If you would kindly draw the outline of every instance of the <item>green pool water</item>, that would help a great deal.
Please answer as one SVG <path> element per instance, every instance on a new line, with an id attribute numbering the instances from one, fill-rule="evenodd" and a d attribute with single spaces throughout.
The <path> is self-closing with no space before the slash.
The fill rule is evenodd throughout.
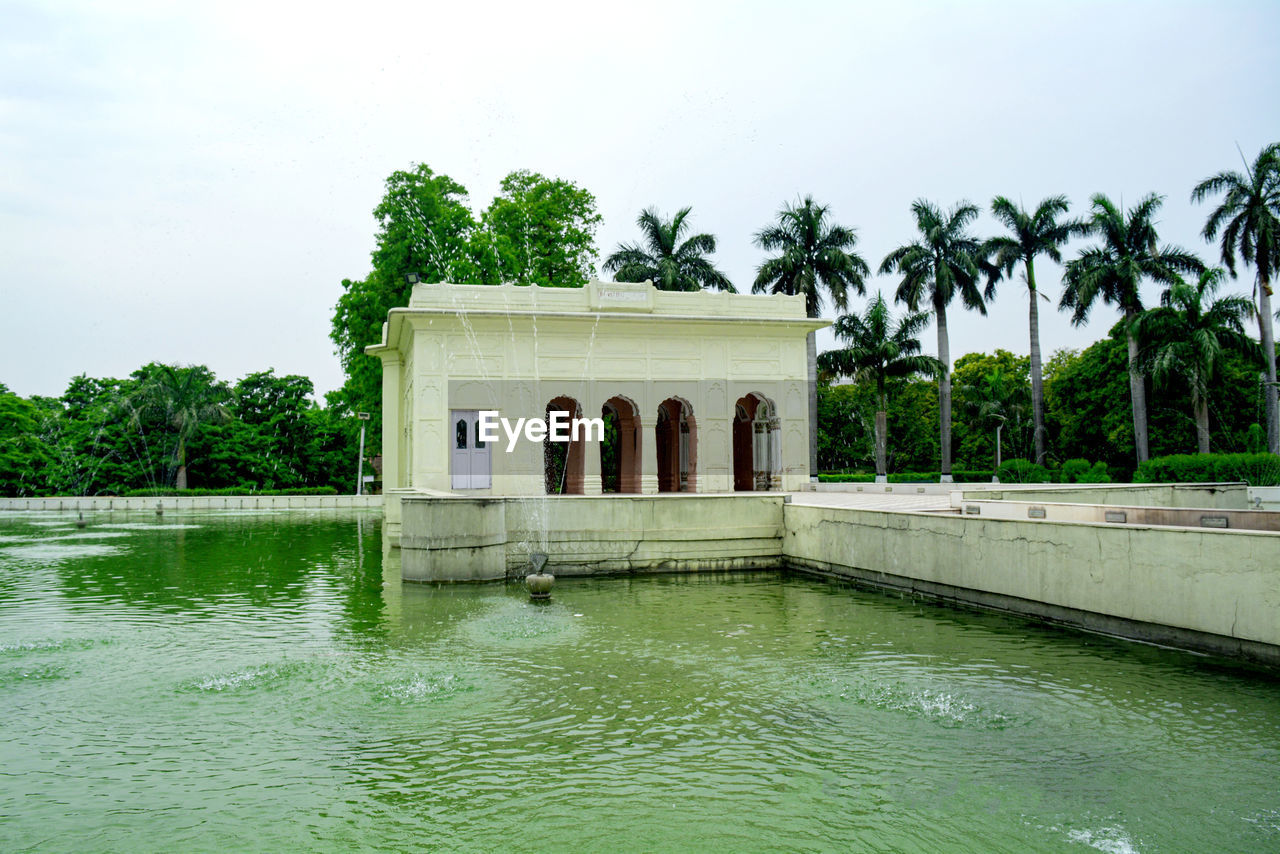
<path id="1" fill-rule="evenodd" d="M 402 586 L 392 557 L 383 562 L 377 515 L 240 514 L 95 517 L 80 531 L 69 517 L 0 515 L 0 851 L 492 850 L 555 851 L 1280 851 L 1280 687 L 1275 680 L 1187 654 L 1049 629 L 775 573 L 558 581 L 551 605 L 533 606 L 515 585 Z"/>

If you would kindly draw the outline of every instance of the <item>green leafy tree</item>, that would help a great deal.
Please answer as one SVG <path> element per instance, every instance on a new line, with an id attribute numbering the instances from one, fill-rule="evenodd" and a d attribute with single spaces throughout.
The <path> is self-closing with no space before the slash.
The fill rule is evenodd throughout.
<path id="1" fill-rule="evenodd" d="M 960 385 L 959 392 L 963 409 L 973 423 L 979 427 L 995 432 L 993 469 L 999 470 L 1001 466 L 1002 432 L 1007 427 L 1014 433 L 1023 425 L 1030 402 L 1026 387 L 1018 378 L 1001 368 L 997 367 L 984 374 L 976 383 Z"/>
<path id="2" fill-rule="evenodd" d="M 994 413 L 1005 415 L 1000 436 L 1003 447 L 1010 449 L 1009 457 L 1025 457 L 1033 447 L 1032 423 L 1030 408 L 1030 359 L 998 348 L 994 353 L 968 353 L 957 359 L 952 374 L 961 416 L 954 425 L 953 445 L 956 449 L 957 467 L 971 469 L 987 469 L 996 450 Z M 997 398 L 1008 402 L 1007 411 L 993 410 L 981 411 L 976 401 L 990 391 L 988 377 L 999 374 L 1001 381 L 995 390 Z"/>
<path id="3" fill-rule="evenodd" d="M 867 382 L 830 385 L 824 378 L 818 385 L 818 453 L 819 471 L 843 470 L 861 466 L 865 462 L 874 458 L 874 428 L 866 416 L 876 409 L 874 387 Z"/>
<path id="4" fill-rule="evenodd" d="M 1028 289 L 1031 395 L 1035 463 L 1044 465 L 1046 453 L 1041 352 L 1039 333 L 1039 298 L 1045 298 L 1038 292 L 1035 273 L 1035 259 L 1041 255 L 1061 264 L 1061 248 L 1071 237 L 1085 232 L 1085 226 L 1078 221 L 1062 219 L 1070 207 L 1065 196 L 1059 195 L 1043 199 L 1031 214 L 1002 195 L 993 200 L 991 210 L 996 219 L 1008 229 L 1009 234 L 989 238 L 988 243 L 996 268 L 1005 276 L 1010 276 L 1020 263 L 1023 267 L 1023 275 Z"/>
<path id="5" fill-rule="evenodd" d="M 10 392 L 6 386 L 0 383 L 0 495 L 17 496 L 32 496 L 45 494 L 44 473 L 51 461 L 50 449 L 40 440 L 39 431 L 41 419 L 39 408 L 30 401 Z"/>
<path id="6" fill-rule="evenodd" d="M 52 492 L 61 495 L 92 495 L 154 484 L 154 466 L 150 464 L 145 435 L 131 428 L 132 412 L 128 405 L 128 396 L 137 384 L 135 380 L 91 378 L 83 374 L 72 378 L 65 393 L 56 401 L 50 401 L 45 410 L 44 433 L 46 440 L 55 450 L 55 458 L 49 473 L 49 486 Z"/>
<path id="7" fill-rule="evenodd" d="M 570 181 L 548 178 L 536 172 L 520 170 L 511 173 L 502 181 L 500 193 L 481 217 L 482 229 L 476 234 L 476 241 L 492 240 L 493 252 L 497 254 L 500 280 L 522 285 L 581 287 L 593 276 L 597 255 L 595 233 L 601 221 L 594 195 Z M 485 259 L 485 251 L 477 249 L 473 251 L 478 263 Z"/>
<path id="8" fill-rule="evenodd" d="M 933 357 L 921 354 L 919 335 L 929 322 L 928 314 L 921 312 L 909 313 L 900 318 L 893 318 L 882 294 L 877 294 L 861 316 L 855 314 L 843 315 L 835 321 L 835 335 L 846 345 L 842 348 L 825 352 L 818 359 L 819 368 L 826 373 L 874 381 L 876 394 L 875 431 L 875 464 L 877 477 L 887 476 L 887 431 L 889 400 L 888 385 L 890 379 L 917 375 L 936 376 L 942 371 L 942 364 Z"/>
<path id="9" fill-rule="evenodd" d="M 693 291 L 708 289 L 735 292 L 735 288 L 724 273 L 715 268 L 707 257 L 716 251 L 716 238 L 710 234 L 701 233 L 685 237 L 689 229 L 688 218 L 692 208 L 684 207 L 670 220 L 664 220 L 654 207 L 644 210 L 636 221 L 641 231 L 643 243 L 623 244 L 604 261 L 603 269 L 620 282 L 640 282 L 651 280 L 658 289 L 669 291 Z"/>
<path id="10" fill-rule="evenodd" d="M 938 379 L 940 415 L 940 447 L 942 480 L 950 482 L 952 465 L 951 406 L 951 370 L 946 306 L 958 295 L 966 308 L 986 313 L 984 294 L 978 287 L 983 273 L 992 281 L 994 271 L 986 261 L 982 244 L 966 230 L 979 213 L 977 206 L 963 201 L 947 212 L 920 198 L 912 204 L 912 210 L 919 233 L 917 240 L 893 250 L 883 261 L 880 268 L 882 274 L 896 273 L 903 276 L 894 297 L 915 312 L 926 299 L 932 310 L 937 329 L 938 357 L 943 367 Z"/>
<path id="11" fill-rule="evenodd" d="M 1271 301 L 1273 276 L 1280 272 L 1280 142 L 1264 147 L 1252 164 L 1246 163 L 1245 172 L 1223 171 L 1202 181 L 1192 191 L 1191 200 L 1202 203 L 1208 197 L 1222 194 L 1222 199 L 1209 215 L 1202 233 L 1206 241 L 1212 243 L 1221 231 L 1221 257 L 1232 277 L 1236 276 L 1236 258 L 1255 269 L 1259 286 L 1257 290 L 1257 313 L 1265 378 L 1265 420 L 1269 453 L 1280 454 L 1280 418 Z"/>
<path id="12" fill-rule="evenodd" d="M 253 454 L 252 458 L 267 464 L 266 469 L 255 472 L 248 479 L 266 488 L 282 488 L 318 485 L 310 482 L 308 452 L 310 425 L 306 415 L 312 407 L 313 384 L 310 379 L 297 375 L 276 376 L 273 370 L 248 374 L 237 382 L 232 391 L 230 410 L 251 433 L 262 440 L 262 451 Z"/>
<path id="13" fill-rule="evenodd" d="M 476 261 L 472 240 L 477 225 L 467 205 L 467 189 L 446 175 L 438 175 L 424 164 L 415 164 L 410 171 L 397 171 L 386 179 L 384 196 L 373 212 L 379 225 L 370 273 L 363 279 L 344 279 L 332 320 L 331 337 L 336 346 L 347 379 L 336 397 L 336 405 L 345 412 L 367 411 L 374 414 L 372 434 L 379 437 L 382 370 L 378 360 L 367 356 L 362 349 L 380 340 L 381 329 L 390 309 L 407 305 L 412 287 L 406 278 L 411 272 L 427 282 L 484 280 L 484 265 Z M 489 275 L 496 281 L 496 264 L 491 257 Z"/>
<path id="14" fill-rule="evenodd" d="M 816 204 L 811 196 L 807 196 L 798 204 L 787 204 L 778 212 L 775 223 L 759 231 L 753 239 L 758 248 L 774 254 L 760 265 L 753 286 L 753 292 L 804 296 L 808 317 L 819 317 L 824 290 L 839 313 L 848 310 L 848 290 L 865 293 L 865 278 L 870 272 L 867 263 L 855 250 L 857 239 L 855 230 L 830 221 L 828 206 Z M 807 341 L 810 440 L 810 472 L 817 471 L 817 363 L 816 332 L 810 332 Z"/>
<path id="15" fill-rule="evenodd" d="M 1140 363 L 1158 385 L 1179 376 L 1188 383 L 1196 426 L 1198 453 L 1210 453 L 1209 405 L 1210 383 L 1216 377 L 1224 350 L 1234 350 L 1251 359 L 1261 359 L 1261 354 L 1255 342 L 1244 333 L 1244 321 L 1253 314 L 1253 302 L 1242 296 L 1227 296 L 1212 300 L 1226 274 L 1221 268 L 1213 268 L 1201 274 L 1196 285 L 1178 281 L 1163 294 L 1160 307 L 1149 310 L 1136 319 L 1135 328 L 1140 345 Z"/>
<path id="16" fill-rule="evenodd" d="M 130 398 L 134 413 L 133 422 L 140 425 L 147 416 L 171 428 L 173 435 L 170 469 L 176 490 L 187 489 L 187 444 L 202 424 L 224 421 L 230 417 L 226 406 L 227 390 L 205 366 L 183 367 L 152 363 L 133 374 L 140 382 Z"/>
<path id="17" fill-rule="evenodd" d="M 1162 203 L 1162 197 L 1151 193 L 1126 213 L 1102 193 L 1092 196 L 1092 213 L 1087 233 L 1099 237 L 1102 245 L 1087 248 L 1066 264 L 1063 293 L 1059 308 L 1072 311 L 1072 324 L 1078 326 L 1086 322 L 1093 306 L 1099 301 L 1115 305 L 1122 313 L 1128 348 L 1128 373 L 1136 456 L 1139 463 L 1149 458 L 1148 414 L 1144 376 L 1139 358 L 1139 344 L 1132 324 L 1144 310 L 1140 287 L 1146 279 L 1170 286 L 1181 281 L 1180 274 L 1201 272 L 1205 267 L 1198 258 L 1175 246 L 1159 246 L 1154 217 Z"/>

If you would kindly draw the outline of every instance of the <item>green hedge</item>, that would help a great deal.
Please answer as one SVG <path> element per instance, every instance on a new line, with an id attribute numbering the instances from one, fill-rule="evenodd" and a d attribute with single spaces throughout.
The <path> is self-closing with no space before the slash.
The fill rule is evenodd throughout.
<path id="1" fill-rule="evenodd" d="M 1003 462 L 997 471 L 1000 482 L 1005 483 L 1049 483 L 1053 480 L 1046 468 L 1029 460 L 1019 458 L 1015 458 Z"/>
<path id="2" fill-rule="evenodd" d="M 1063 483 L 1111 483 L 1111 478 L 1106 463 L 1101 461 L 1091 464 L 1088 460 L 1081 458 L 1074 458 L 1063 463 L 1059 472 L 1059 480 Z"/>
<path id="3" fill-rule="evenodd" d="M 1180 454 L 1153 458 L 1141 463 L 1134 477 L 1135 482 L 1146 483 L 1173 483 L 1246 482 L 1252 486 L 1280 486 L 1280 456 L 1266 453 L 1233 453 L 1229 454 Z"/>
<path id="4" fill-rule="evenodd" d="M 875 473 L 818 473 L 819 482 L 840 483 L 875 483 Z M 918 483 L 939 482 L 941 472 L 899 472 L 886 475 L 889 483 Z M 993 474 L 992 470 L 952 470 L 953 480 L 959 482 L 979 482 L 990 481 Z"/>
<path id="5" fill-rule="evenodd" d="M 212 489 L 202 488 L 193 488 L 181 490 L 166 487 L 129 490 L 121 493 L 121 497 L 189 497 L 257 495 L 264 496 L 337 495 L 337 490 L 332 487 L 309 487 L 268 490 L 257 490 L 251 487 L 232 487 Z"/>

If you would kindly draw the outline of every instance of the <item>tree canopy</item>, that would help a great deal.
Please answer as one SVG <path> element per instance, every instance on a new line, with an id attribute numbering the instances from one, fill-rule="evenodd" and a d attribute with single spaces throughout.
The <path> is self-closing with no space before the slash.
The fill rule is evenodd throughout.
<path id="1" fill-rule="evenodd" d="M 708 289 L 736 292 L 726 275 L 716 268 L 708 257 L 716 252 L 716 237 L 703 232 L 685 237 L 690 229 L 688 219 L 692 208 L 681 208 L 671 220 L 665 220 L 655 208 L 648 208 L 638 216 L 637 225 L 642 233 L 642 243 L 623 244 L 603 262 L 605 272 L 614 274 L 615 282 L 640 282 L 651 280 L 658 289 L 670 291 L 693 291 Z"/>
<path id="2" fill-rule="evenodd" d="M 838 312 L 848 311 L 848 290 L 864 295 L 866 277 L 871 273 L 867 263 L 855 250 L 857 239 L 855 230 L 830 221 L 828 206 L 815 203 L 812 196 L 807 196 L 798 204 L 785 204 L 773 224 L 756 233 L 753 241 L 760 249 L 777 254 L 760 264 L 753 286 L 754 292 L 805 296 L 807 316 L 819 317 L 824 290 Z"/>
<path id="3" fill-rule="evenodd" d="M 581 286 L 593 275 L 596 257 L 595 232 L 600 220 L 593 194 L 570 181 L 550 178 L 526 169 L 507 174 L 490 206 L 476 217 L 468 206 L 469 197 L 465 186 L 423 164 L 415 164 L 410 170 L 393 172 L 386 180 L 383 198 L 373 212 L 378 224 L 370 271 L 363 279 L 342 279 L 342 292 L 335 307 L 330 336 L 336 346 L 347 379 L 333 400 L 346 413 L 365 411 L 373 415 L 369 440 L 374 448 L 380 446 L 381 402 L 381 366 L 377 359 L 364 355 L 364 348 L 380 340 L 382 326 L 391 308 L 407 306 L 412 288 L 407 277 L 414 273 L 424 282 Z"/>

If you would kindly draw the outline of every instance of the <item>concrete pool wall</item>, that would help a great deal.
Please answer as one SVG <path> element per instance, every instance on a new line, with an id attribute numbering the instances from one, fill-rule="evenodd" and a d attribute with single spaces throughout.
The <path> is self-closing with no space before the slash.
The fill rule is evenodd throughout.
<path id="1" fill-rule="evenodd" d="M 166 510 L 194 511 L 215 510 L 307 510 L 365 508 L 375 509 L 383 507 L 382 495 L 248 495 L 184 496 L 156 497 L 80 496 L 70 496 L 43 498 L 28 498 L 0 497 L 0 511 L 20 512 L 39 511 L 68 512 L 153 511 L 159 503 Z"/>
<path id="2" fill-rule="evenodd" d="M 992 519 L 952 514 L 904 513 L 788 504 L 783 551 L 785 566 L 881 588 L 1018 614 L 1078 628 L 1280 666 L 1280 533 L 1086 522 Z"/>
<path id="3" fill-rule="evenodd" d="M 546 551 L 551 571 L 563 576 L 780 567 L 982 608 L 994 609 L 1078 628 L 1280 666 L 1280 532 L 972 516 L 961 513 L 902 512 L 802 504 L 780 494 L 561 496 L 550 499 L 401 496 L 402 530 L 400 552 L 403 579 L 414 581 L 498 580 L 523 575 L 530 551 Z"/>
<path id="4" fill-rule="evenodd" d="M 438 497 L 402 498 L 400 548 L 402 578 L 413 581 L 480 581 L 524 576 L 531 551 L 547 552 L 553 572 L 564 575 L 779 568 L 782 564 L 784 494 L 733 495 L 668 495 L 561 496 L 549 499 Z"/>

